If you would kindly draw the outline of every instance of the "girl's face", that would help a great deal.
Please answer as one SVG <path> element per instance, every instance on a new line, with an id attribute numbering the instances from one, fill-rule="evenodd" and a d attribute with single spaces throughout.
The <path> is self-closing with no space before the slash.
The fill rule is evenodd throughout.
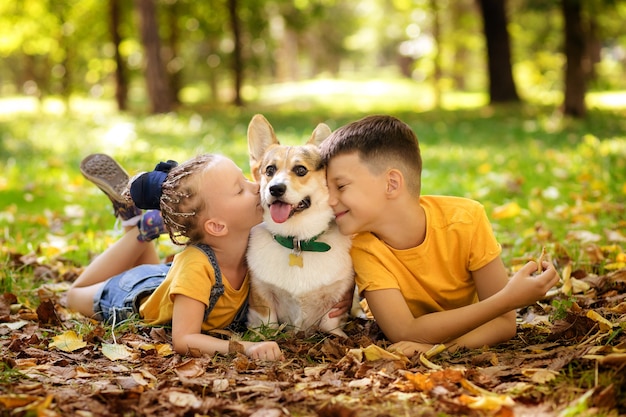
<path id="1" fill-rule="evenodd" d="M 240 168 L 231 160 L 225 157 L 218 157 L 205 173 L 200 183 L 200 187 L 208 206 L 208 218 L 223 222 L 227 225 L 229 232 L 238 231 L 248 232 L 254 226 L 262 222 L 263 212 L 259 196 L 259 185 L 247 179 Z"/>

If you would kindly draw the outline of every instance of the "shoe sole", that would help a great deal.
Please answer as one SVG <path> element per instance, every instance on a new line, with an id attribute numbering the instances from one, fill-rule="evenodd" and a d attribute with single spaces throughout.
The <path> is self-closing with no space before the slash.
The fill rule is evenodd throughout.
<path id="1" fill-rule="evenodd" d="M 126 202 L 122 195 L 128 185 L 129 179 L 129 175 L 116 161 L 106 154 L 92 154 L 83 159 L 80 165 L 80 170 L 84 177 L 95 184 L 113 201 L 124 204 Z"/>

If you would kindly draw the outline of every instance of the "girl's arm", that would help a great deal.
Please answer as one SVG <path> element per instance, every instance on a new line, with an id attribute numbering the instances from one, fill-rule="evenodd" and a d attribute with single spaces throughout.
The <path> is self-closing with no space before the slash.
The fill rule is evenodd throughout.
<path id="1" fill-rule="evenodd" d="M 549 268 L 539 276 L 530 275 L 538 268 L 534 262 L 529 262 L 508 281 L 502 260 L 498 258 L 474 273 L 480 302 L 452 310 L 427 314 L 417 318 L 413 317 L 399 289 L 390 289 L 365 292 L 365 296 L 372 313 L 381 329 L 392 342 L 408 341 L 420 344 L 422 348 L 428 345 L 443 343 L 454 343 L 459 346 L 478 347 L 507 340 L 515 335 L 515 309 L 531 304 L 541 298 L 558 280 L 558 275 L 553 266 L 544 263 L 544 267 Z"/>
<path id="2" fill-rule="evenodd" d="M 201 328 L 206 306 L 202 303 L 189 297 L 180 294 L 175 296 L 174 301 L 172 324 L 172 335 L 174 350 L 181 354 L 187 354 L 192 350 L 196 350 L 211 355 L 217 353 L 228 354 L 229 350 L 230 341 L 226 340 L 222 340 L 202 333 Z M 276 360 L 281 359 L 283 356 L 277 344 L 273 341 L 265 342 L 253 342 L 241 341 L 240 343 L 244 348 L 244 353 L 251 358 L 255 359 Z"/>

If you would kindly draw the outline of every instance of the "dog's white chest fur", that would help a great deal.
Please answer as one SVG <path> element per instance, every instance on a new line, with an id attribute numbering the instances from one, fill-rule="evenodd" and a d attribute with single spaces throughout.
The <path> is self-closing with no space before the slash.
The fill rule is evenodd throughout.
<path id="1" fill-rule="evenodd" d="M 298 254 L 296 250 L 285 247 L 276 241 L 271 233 L 263 222 L 252 230 L 250 238 L 248 257 L 248 264 L 254 279 L 268 283 L 297 296 L 308 293 L 322 286 L 330 285 L 340 277 L 352 277 L 352 265 L 349 253 L 351 242 L 350 238 L 340 234 L 335 225 L 321 235 L 316 241 L 330 245 L 330 250 L 317 252 L 302 249 Z M 302 258 L 302 267 L 293 262 L 293 258 L 298 256 Z"/>

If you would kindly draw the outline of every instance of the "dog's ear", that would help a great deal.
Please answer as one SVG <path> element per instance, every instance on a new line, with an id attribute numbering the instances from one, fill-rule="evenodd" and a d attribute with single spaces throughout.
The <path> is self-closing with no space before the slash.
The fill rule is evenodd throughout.
<path id="1" fill-rule="evenodd" d="M 256 181 L 258 182 L 260 174 L 258 170 L 264 154 L 269 147 L 274 144 L 279 144 L 274 131 L 271 125 L 264 116 L 260 114 L 254 115 L 249 124 L 247 133 L 249 158 L 251 173 Z"/>
<path id="2" fill-rule="evenodd" d="M 318 146 L 332 133 L 330 128 L 324 123 L 319 123 L 313 132 L 310 138 L 307 142 L 307 144 L 311 144 L 317 146 Z"/>

